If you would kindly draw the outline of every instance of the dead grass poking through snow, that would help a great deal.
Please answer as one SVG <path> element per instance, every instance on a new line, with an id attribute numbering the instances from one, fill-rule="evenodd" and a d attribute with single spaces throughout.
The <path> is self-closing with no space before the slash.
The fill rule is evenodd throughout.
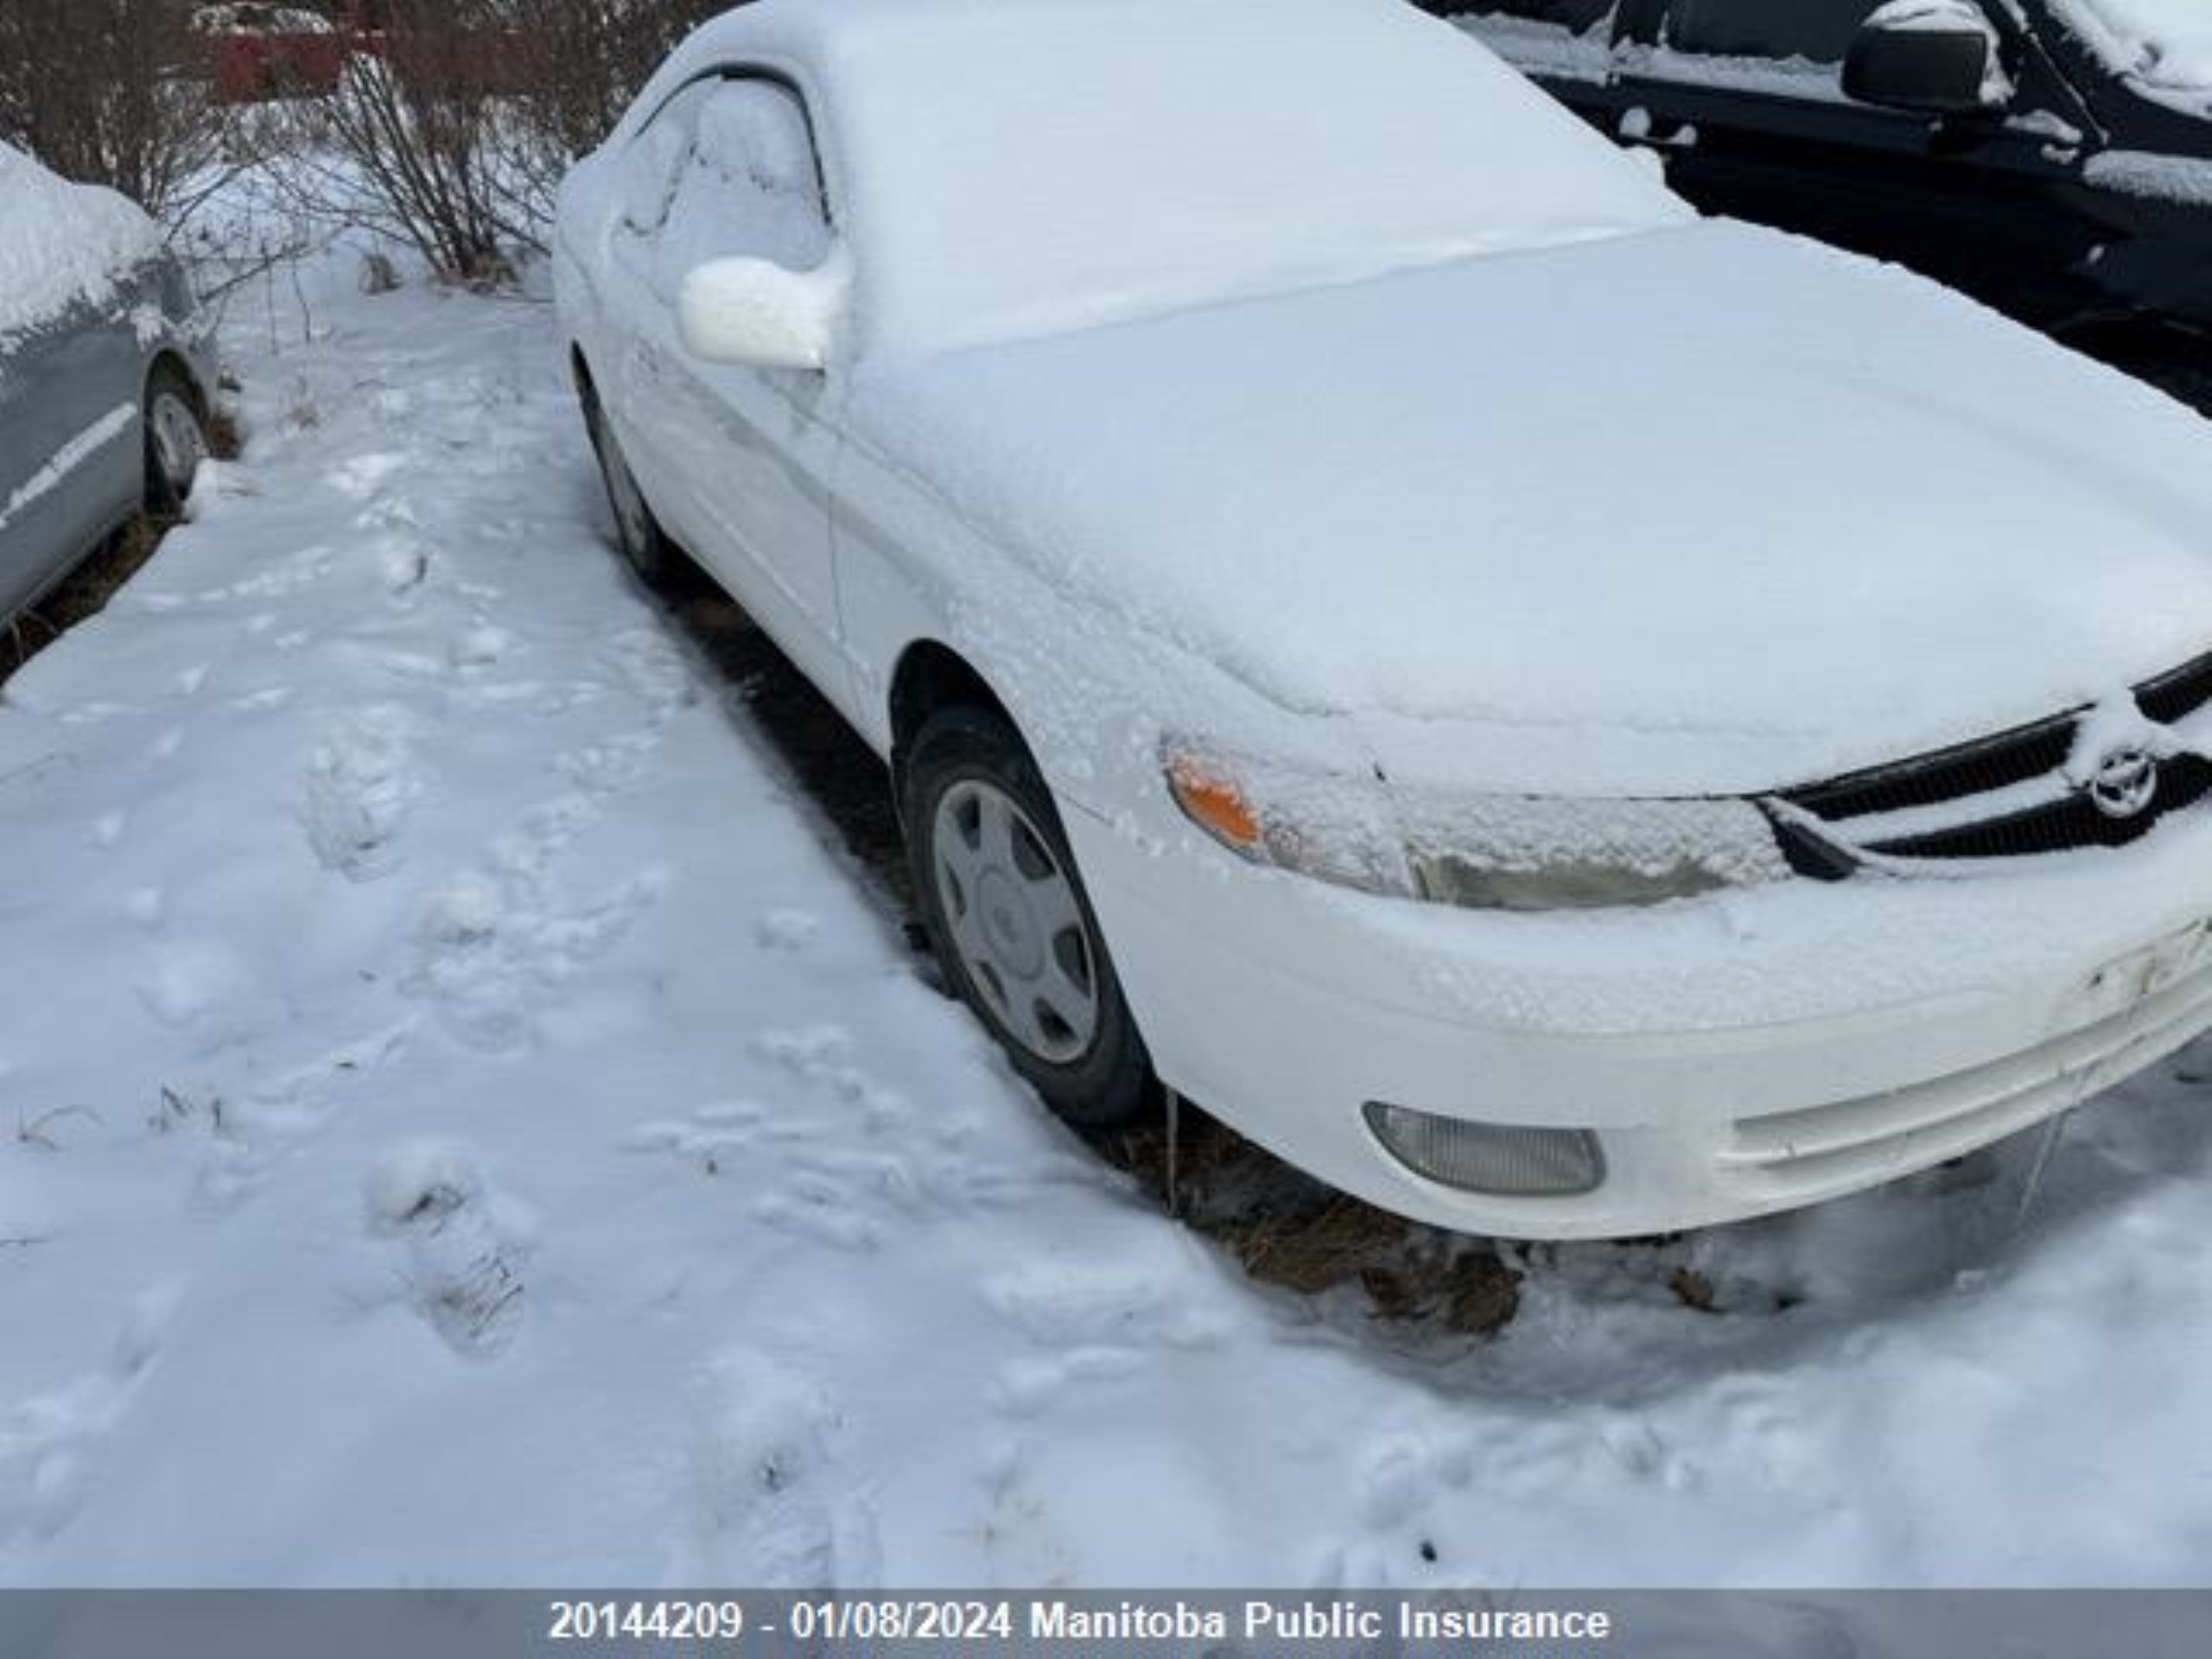
<path id="1" fill-rule="evenodd" d="M 1096 1141 L 1099 1154 L 1133 1174 L 1192 1227 L 1230 1249 L 1255 1279 L 1304 1295 L 1338 1293 L 1362 1298 L 1373 1319 L 1427 1324 L 1457 1333 L 1491 1336 L 1509 1325 L 1518 1310 L 1521 1275 L 1490 1242 L 1424 1227 L 1320 1185 L 1187 1104 L 1182 1108 L 1173 1193 L 1168 1192 L 1168 1147 L 1165 1127 L 1152 1125 Z"/>
<path id="2" fill-rule="evenodd" d="M 139 515 L 113 536 L 33 608 L 19 615 L 0 632 L 0 683 L 75 626 L 99 612 L 149 559 L 172 522 Z"/>

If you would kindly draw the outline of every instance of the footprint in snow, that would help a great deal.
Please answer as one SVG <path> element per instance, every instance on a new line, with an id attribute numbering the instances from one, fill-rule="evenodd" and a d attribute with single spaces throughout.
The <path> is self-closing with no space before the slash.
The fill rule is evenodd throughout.
<path id="1" fill-rule="evenodd" d="M 407 1261 L 402 1276 L 411 1306 L 454 1351 L 467 1357 L 492 1357 L 505 1349 L 515 1336 L 524 1309 L 525 1267 L 536 1241 L 536 1219 L 521 1203 L 487 1186 L 466 1152 L 448 1141 L 429 1140 L 407 1142 L 387 1152 L 369 1172 L 365 1194 L 372 1231 L 402 1243 Z"/>
<path id="2" fill-rule="evenodd" d="M 842 1027 L 825 1024 L 798 1028 L 769 1030 L 758 1033 L 748 1045 L 755 1058 L 775 1065 L 802 1079 L 815 1080 L 840 1067 L 854 1046 L 851 1033 Z"/>
<path id="3" fill-rule="evenodd" d="M 422 790 L 412 763 L 405 719 L 395 709 L 371 708 L 348 716 L 326 734 L 308 759 L 301 820 L 311 848 L 321 866 L 358 884 L 391 874 L 401 861 L 394 842 Z"/>
<path id="4" fill-rule="evenodd" d="M 448 663 L 457 672 L 487 667 L 497 664 L 511 652 L 513 644 L 512 636 L 493 625 L 480 623 L 463 630 L 452 639 L 448 649 Z"/>
<path id="5" fill-rule="evenodd" d="M 1163 1351 L 1197 1351 L 1218 1347 L 1224 1337 L 1219 1319 L 1182 1301 L 1163 1278 L 1137 1272 L 1058 1267 L 1025 1267 L 1001 1274 L 985 1283 L 983 1295 L 991 1310 L 1027 1341 L 1033 1351 L 1014 1357 L 1001 1367 L 994 1381 L 994 1403 L 1006 1415 L 1031 1416 L 1046 1409 L 1073 1383 L 1115 1380 L 1147 1369 L 1148 1355 Z"/>
<path id="6" fill-rule="evenodd" d="M 334 554 L 328 546 L 315 545 L 296 551 L 257 569 L 254 575 L 202 597 L 212 602 L 232 603 L 244 600 L 264 600 L 287 597 L 318 583 L 327 575 Z"/>
<path id="7" fill-rule="evenodd" d="M 108 1363 L 87 1371 L 59 1389 L 0 1406 L 0 1550 L 21 1539 L 51 1537 L 77 1515 L 90 1474 L 105 1440 L 125 1418 L 140 1382 L 156 1360 L 179 1295 L 171 1287 L 158 1287 L 134 1299 Z"/>
<path id="8" fill-rule="evenodd" d="M 694 669 L 658 630 L 632 629 L 616 635 L 601 654 L 601 661 L 660 718 L 697 700 L 700 690 Z"/>
<path id="9" fill-rule="evenodd" d="M 774 1123 L 768 1108 L 750 1101 L 735 1100 L 701 1105 L 683 1119 L 658 1119 L 638 1123 L 624 1142 L 628 1150 L 642 1153 L 667 1153 L 712 1176 L 729 1171 L 757 1141 L 793 1140 L 798 1133 L 791 1126 Z"/>
<path id="10" fill-rule="evenodd" d="M 779 908 L 765 914 L 755 925 L 755 938 L 762 949 L 798 952 L 810 944 L 821 929 L 820 918 L 807 911 L 793 908 Z"/>
<path id="11" fill-rule="evenodd" d="M 461 873 L 432 894 L 418 936 L 418 965 L 401 984 L 407 994 L 430 1000 L 452 1033 L 469 1046 L 487 1052 L 510 1051 L 529 1039 L 539 1013 L 559 1001 L 594 963 L 612 952 L 658 899 L 666 882 L 665 872 L 652 868 L 632 876 L 596 899 L 578 902 L 565 899 L 543 868 L 556 842 L 518 837 L 494 852 L 491 867 Z"/>
<path id="12" fill-rule="evenodd" d="M 432 556 L 427 549 L 409 540 L 385 546 L 378 556 L 378 569 L 389 600 L 397 609 L 411 608 L 428 581 L 432 569 Z"/>
<path id="13" fill-rule="evenodd" d="M 380 493 L 391 481 L 408 468 L 409 461 L 406 454 L 394 451 L 359 454 L 339 464 L 327 474 L 326 482 L 341 494 L 356 500 L 365 501 Z"/>
<path id="14" fill-rule="evenodd" d="M 819 1384 L 788 1362 L 752 1349 L 725 1350 L 708 1363 L 693 1386 L 689 1471 L 690 1559 L 677 1564 L 686 1582 L 750 1583 L 770 1588 L 849 1589 L 871 1586 L 880 1574 L 880 1552 L 874 1515 L 844 1463 L 842 1414 Z"/>

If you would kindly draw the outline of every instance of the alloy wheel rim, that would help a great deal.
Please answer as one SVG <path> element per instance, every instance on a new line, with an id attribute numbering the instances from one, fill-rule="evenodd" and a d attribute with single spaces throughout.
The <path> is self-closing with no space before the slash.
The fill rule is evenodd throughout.
<path id="1" fill-rule="evenodd" d="M 207 442 L 196 416 L 177 394 L 165 391 L 156 397 L 150 416 L 156 464 L 167 486 L 180 499 L 188 493 L 200 464 L 207 459 Z"/>
<path id="2" fill-rule="evenodd" d="M 982 1001 L 1005 1031 L 1027 1052 L 1052 1065 L 1070 1065 L 1089 1052 L 1098 1029 L 1100 1005 L 1096 955 L 1072 881 L 1033 821 L 1010 795 L 988 782 L 964 779 L 944 792 L 936 809 L 931 856 L 938 897 L 957 953 Z"/>

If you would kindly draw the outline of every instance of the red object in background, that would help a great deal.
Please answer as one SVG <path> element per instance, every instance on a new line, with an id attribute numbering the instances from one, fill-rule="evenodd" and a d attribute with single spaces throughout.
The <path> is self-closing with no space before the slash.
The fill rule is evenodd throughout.
<path id="1" fill-rule="evenodd" d="M 335 91 L 352 55 L 364 54 L 391 58 L 403 73 L 451 90 L 493 94 L 511 91 L 517 70 L 512 35 L 503 31 L 468 29 L 432 39 L 416 39 L 397 50 L 386 31 L 384 0 L 349 0 L 327 33 L 283 29 L 281 7 L 244 8 L 232 29 L 211 38 L 217 92 L 227 103 L 258 102 L 283 97 L 327 96 Z M 269 27 L 255 28 L 250 13 L 264 10 L 274 22 Z"/>
<path id="2" fill-rule="evenodd" d="M 231 35 L 218 38 L 213 44 L 215 84 L 220 99 L 230 103 L 254 102 L 287 96 L 326 95 L 335 90 L 354 45 L 350 36 L 335 33 L 325 35 Z"/>
<path id="3" fill-rule="evenodd" d="M 336 90 L 348 60 L 356 52 L 378 53 L 383 49 L 383 8 L 378 0 L 348 0 L 342 15 L 318 31 L 288 26 L 283 6 L 240 6 L 220 33 L 211 31 L 209 44 L 217 93 L 226 103 L 248 103 L 295 96 L 327 96 Z M 256 13 L 268 20 L 257 25 Z"/>

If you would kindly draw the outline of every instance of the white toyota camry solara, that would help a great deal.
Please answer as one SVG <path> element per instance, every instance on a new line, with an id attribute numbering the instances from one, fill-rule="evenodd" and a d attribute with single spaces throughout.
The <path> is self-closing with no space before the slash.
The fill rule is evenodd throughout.
<path id="1" fill-rule="evenodd" d="M 647 580 L 696 558 L 890 762 L 921 903 L 948 976 L 1039 1095 L 1077 1126 L 1126 1121 L 1163 1084 L 1338 1187 L 1444 1227 L 1526 1237 L 1640 1234 L 1806 1205 L 1948 1160 L 2070 1108 L 2212 1025 L 2212 429 L 2188 410 L 1914 276 L 1776 233 L 1696 217 L 1647 168 L 1581 126 L 1459 31 L 1389 0 L 760 0 L 691 37 L 563 192 L 556 250 L 560 316 L 625 552 Z"/>

